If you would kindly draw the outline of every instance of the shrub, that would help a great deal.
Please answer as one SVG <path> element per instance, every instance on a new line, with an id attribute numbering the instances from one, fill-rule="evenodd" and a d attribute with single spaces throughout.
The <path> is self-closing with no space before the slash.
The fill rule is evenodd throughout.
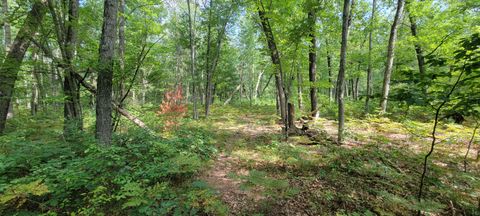
<path id="1" fill-rule="evenodd" d="M 45 143 L 41 141 L 26 141 L 21 135 L 1 137 L 4 144 L 0 157 L 0 214 L 7 215 L 21 212 L 59 214 L 72 214 L 89 215 L 94 214 L 117 215 L 159 215 L 184 214 L 227 214 L 222 204 L 216 197 L 212 190 L 198 182 L 193 181 L 195 175 L 215 153 L 214 147 L 210 145 L 209 138 L 199 130 L 180 130 L 170 139 L 158 139 L 141 130 L 133 130 L 125 134 L 116 136 L 112 145 L 107 147 L 97 145 L 92 137 L 87 137 L 78 143 L 66 143 L 59 140 Z M 75 146 L 82 151 L 74 151 L 70 146 Z"/>

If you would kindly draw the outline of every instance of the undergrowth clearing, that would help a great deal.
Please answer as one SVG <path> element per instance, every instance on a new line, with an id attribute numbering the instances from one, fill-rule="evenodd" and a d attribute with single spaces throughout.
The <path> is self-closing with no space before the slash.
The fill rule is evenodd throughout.
<path id="1" fill-rule="evenodd" d="M 427 180 L 427 198 L 420 203 L 416 199 L 422 161 L 429 145 L 431 124 L 412 121 L 396 122 L 384 117 L 370 116 L 363 119 L 350 119 L 347 123 L 347 138 L 344 145 L 340 145 L 326 141 L 317 145 L 311 145 L 307 137 L 291 137 L 285 140 L 281 133 L 281 129 L 273 112 L 274 107 L 224 107 L 213 109 L 211 118 L 200 122 L 196 125 L 212 132 L 215 144 L 220 150 L 220 155 L 201 178 L 218 190 L 220 198 L 230 207 L 230 213 L 236 215 L 324 215 L 328 214 L 369 215 L 411 215 L 420 210 L 426 214 L 435 215 L 450 215 L 454 214 L 473 215 L 480 214 L 478 207 L 480 188 L 479 164 L 475 157 L 479 147 L 469 155 L 468 172 L 463 172 L 463 159 L 468 141 L 474 129 L 454 124 L 443 124 L 439 131 L 440 137 Z M 331 137 L 335 137 L 336 122 L 321 117 L 313 122 L 311 127 L 327 131 Z"/>

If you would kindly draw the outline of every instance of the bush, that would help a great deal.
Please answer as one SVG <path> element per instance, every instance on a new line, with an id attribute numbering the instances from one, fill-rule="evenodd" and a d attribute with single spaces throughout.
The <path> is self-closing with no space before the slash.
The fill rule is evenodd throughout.
<path id="1" fill-rule="evenodd" d="M 118 215 L 213 214 L 226 214 L 226 209 L 211 190 L 203 184 L 193 181 L 195 175 L 213 155 L 216 151 L 203 131 L 197 130 L 180 130 L 170 139 L 160 139 L 152 136 L 141 130 L 133 130 L 125 134 L 114 137 L 114 144 L 108 147 L 97 145 L 93 138 L 87 136 L 75 143 L 68 143 L 57 140 L 48 142 L 40 141 L 28 141 L 20 134 L 16 133 L 1 137 L 0 166 L 0 214 L 5 215 L 22 212 L 37 214 L 74 214 L 86 215 L 95 214 Z"/>

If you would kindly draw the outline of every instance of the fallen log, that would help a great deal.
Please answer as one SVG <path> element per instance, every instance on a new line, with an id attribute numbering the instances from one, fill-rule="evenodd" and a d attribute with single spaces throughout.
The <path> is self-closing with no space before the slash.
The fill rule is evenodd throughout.
<path id="1" fill-rule="evenodd" d="M 303 127 L 299 128 L 295 125 L 295 116 L 294 107 L 292 103 L 288 103 L 288 128 L 287 132 L 288 136 L 305 136 L 307 137 L 316 144 L 318 144 L 328 142 L 334 142 L 334 139 L 330 137 L 326 131 L 325 130 L 317 129 L 310 129 L 308 125 L 308 120 L 303 120 L 302 118 L 302 126 Z"/>

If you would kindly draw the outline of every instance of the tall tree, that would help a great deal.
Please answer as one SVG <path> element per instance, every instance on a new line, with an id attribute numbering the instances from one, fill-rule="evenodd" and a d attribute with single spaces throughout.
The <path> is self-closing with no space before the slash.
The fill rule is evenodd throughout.
<path id="1" fill-rule="evenodd" d="M 2 5 L 3 21 L 4 39 L 4 44 L 5 52 L 8 52 L 11 42 L 11 28 L 9 20 L 9 9 L 8 0 L 2 0 Z"/>
<path id="2" fill-rule="evenodd" d="M 193 110 L 193 119 L 198 119 L 197 101 L 196 82 L 195 61 L 195 34 L 193 26 L 194 24 L 192 18 L 192 12 L 190 2 L 190 0 L 187 0 L 188 13 L 189 31 L 190 52 L 190 57 L 191 63 L 190 67 L 192 79 L 192 90 Z"/>
<path id="3" fill-rule="evenodd" d="M 127 96 L 129 91 L 125 92 L 125 81 L 126 77 L 125 70 L 125 16 L 125 0 L 119 0 L 118 10 L 119 14 L 118 21 L 118 47 L 117 52 L 118 56 L 119 76 L 119 80 L 114 94 L 116 95 L 115 99 L 120 107 L 123 107 L 123 103 Z M 114 131 L 116 131 L 120 120 L 118 111 L 116 111 L 114 117 Z M 136 73 L 133 77 L 136 78 Z"/>
<path id="4" fill-rule="evenodd" d="M 350 12 L 350 0 L 344 0 L 342 19 L 342 38 L 341 43 L 340 58 L 339 71 L 337 81 L 337 86 L 338 108 L 338 135 L 337 139 L 338 143 L 342 143 L 343 141 L 344 124 L 345 120 L 344 111 L 344 92 L 345 80 L 346 58 L 347 47 L 348 35 L 349 27 L 351 19 Z M 352 5 L 354 4 L 352 1 Z"/>
<path id="5" fill-rule="evenodd" d="M 425 74 L 425 58 L 423 53 L 423 49 L 419 42 L 418 43 L 417 23 L 416 18 L 412 13 L 412 7 L 410 3 L 413 0 L 407 0 L 405 4 L 406 4 L 406 10 L 408 13 L 410 24 L 411 35 L 414 37 L 415 41 L 414 45 L 417 59 L 418 67 L 420 75 L 421 80 L 424 78 Z M 423 88 L 424 92 L 426 91 L 426 88 Z"/>
<path id="6" fill-rule="evenodd" d="M 206 93 L 205 94 L 205 117 L 207 118 L 209 114 L 210 110 L 211 94 L 212 94 L 211 90 L 212 86 L 212 73 L 210 70 L 210 55 L 211 49 L 212 23 L 212 13 L 214 2 L 214 0 L 210 0 L 210 2 L 208 12 L 208 18 L 207 37 L 207 41 L 206 62 L 206 72 L 207 80 L 205 88 Z"/>
<path id="7" fill-rule="evenodd" d="M 5 53 L 9 52 L 10 47 L 11 43 L 11 28 L 9 20 L 9 7 L 8 0 L 2 0 L 3 23 L 4 37 L 4 49 Z M 7 118 L 13 117 L 13 104 L 14 103 L 10 102 L 8 110 Z"/>
<path id="8" fill-rule="evenodd" d="M 311 112 L 312 116 L 314 117 L 318 117 L 319 111 L 318 113 L 317 96 L 317 90 L 315 80 L 316 82 L 316 46 L 315 27 L 316 15 L 315 17 L 315 12 L 312 8 L 312 10 L 308 12 L 308 20 L 310 29 L 309 30 L 310 43 L 309 48 L 309 72 L 310 90 Z"/>
<path id="9" fill-rule="evenodd" d="M 397 0 L 397 6 L 395 16 L 393 23 L 391 27 L 390 33 L 387 50 L 387 57 L 384 75 L 382 95 L 380 106 L 380 112 L 385 114 L 387 107 L 387 102 L 389 94 L 390 88 L 390 83 L 393 66 L 395 50 L 395 46 L 398 33 L 398 27 L 402 19 L 403 11 L 405 3 L 405 0 Z"/>
<path id="10" fill-rule="evenodd" d="M 260 19 L 261 25 L 266 38 L 268 47 L 270 52 L 271 59 L 275 69 L 274 75 L 275 77 L 276 86 L 278 101 L 282 122 L 285 127 L 285 131 L 289 130 L 288 129 L 287 103 L 286 98 L 285 89 L 283 81 L 283 73 L 282 66 L 279 53 L 272 29 L 264 7 L 262 1 L 258 1 L 257 4 L 257 8 Z"/>
<path id="11" fill-rule="evenodd" d="M 326 40 L 326 52 L 327 62 L 328 80 L 329 86 L 328 90 L 329 98 L 330 103 L 334 97 L 334 88 L 332 88 L 333 81 L 332 80 L 332 59 L 329 51 L 329 47 L 328 40 Z"/>
<path id="12" fill-rule="evenodd" d="M 64 77 L 64 92 L 65 96 L 64 107 L 64 117 L 65 121 L 64 126 L 64 133 L 68 134 L 70 130 L 75 129 L 82 130 L 83 126 L 82 111 L 80 99 L 79 85 L 78 81 L 74 77 L 75 72 L 73 62 L 76 54 L 77 34 L 78 18 L 79 0 L 68 0 L 68 20 L 66 28 L 66 35 L 64 43 L 64 56 L 67 67 Z"/>
<path id="13" fill-rule="evenodd" d="M 100 143 L 107 145 L 111 143 L 112 131 L 112 93 L 113 71 L 113 62 L 115 43 L 116 41 L 118 0 L 105 0 L 104 5 L 103 24 L 99 50 L 99 59 L 97 83 L 96 108 L 96 137 Z"/>
<path id="14" fill-rule="evenodd" d="M 36 0 L 33 5 L 27 16 L 23 25 L 19 30 L 12 45 L 0 67 L 0 134 L 3 134 L 5 127 L 10 103 L 12 98 L 15 82 L 17 79 L 19 70 L 26 52 L 31 43 L 31 36 L 35 34 L 42 21 L 46 11 L 46 6 L 42 0 Z"/>
<path id="15" fill-rule="evenodd" d="M 365 104 L 365 112 L 368 113 L 369 111 L 369 102 L 370 98 L 372 95 L 372 38 L 373 40 L 372 35 L 374 27 L 374 23 L 376 6 L 376 0 L 373 0 L 372 5 L 372 9 L 371 13 L 369 31 L 368 52 L 368 58 L 367 79 L 366 99 Z"/>
<path id="16" fill-rule="evenodd" d="M 215 44 L 215 49 L 212 54 L 212 48 L 213 48 L 211 39 L 212 31 L 211 33 L 212 23 L 213 16 L 212 18 L 213 2 L 215 1 L 210 1 L 209 16 L 209 21 L 207 33 L 207 42 L 206 65 L 206 72 L 207 78 L 205 88 L 205 116 L 208 117 L 210 106 L 213 102 L 213 92 L 214 88 L 213 77 L 217 67 L 220 55 L 222 44 L 226 30 L 227 25 L 229 21 L 235 6 L 233 3 L 228 9 L 222 17 L 222 13 L 218 13 L 218 17 L 217 19 L 221 21 L 217 27 L 217 36 Z M 211 56 L 213 53 L 213 58 Z"/>

